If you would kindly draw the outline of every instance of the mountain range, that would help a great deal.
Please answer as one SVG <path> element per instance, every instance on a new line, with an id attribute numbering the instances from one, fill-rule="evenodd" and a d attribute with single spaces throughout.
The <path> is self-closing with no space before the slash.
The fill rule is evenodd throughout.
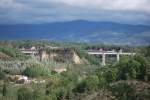
<path id="1" fill-rule="evenodd" d="M 3 40 L 7 39 L 8 40 L 28 39 L 41 40 L 53 40 L 60 41 L 79 42 L 84 42 L 97 43 L 124 44 L 150 44 L 150 26 L 142 25 L 120 24 L 122 23 L 106 22 L 89 21 L 83 20 L 76 20 L 74 21 L 60 22 L 56 22 L 40 24 L 26 24 L 6 25 L 0 25 L 0 39 Z"/>

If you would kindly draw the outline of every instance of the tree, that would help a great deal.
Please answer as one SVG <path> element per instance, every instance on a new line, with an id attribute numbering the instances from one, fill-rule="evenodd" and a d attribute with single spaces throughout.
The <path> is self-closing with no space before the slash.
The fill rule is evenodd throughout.
<path id="1" fill-rule="evenodd" d="M 118 70 L 119 69 L 112 67 L 111 69 L 111 66 L 107 66 L 109 67 L 106 69 L 105 68 L 104 77 L 107 83 L 110 83 L 116 81 Z"/>
<path id="2" fill-rule="evenodd" d="M 112 90 L 113 95 L 115 95 L 118 100 L 136 100 L 136 98 L 135 91 L 136 91 L 135 87 L 132 86 L 126 83 L 117 83 L 111 86 L 110 87 L 111 92 Z"/>
<path id="3" fill-rule="evenodd" d="M 146 57 L 150 57 L 150 45 L 148 46 L 143 48 L 142 53 L 144 53 L 145 58 Z"/>
<path id="4" fill-rule="evenodd" d="M 97 70 L 96 71 L 96 76 L 97 74 L 99 81 L 99 85 L 98 83 L 99 88 L 102 88 L 106 86 L 107 84 L 107 83 L 105 75 L 105 71 L 108 69 L 107 66 L 104 68 L 100 68 Z"/>
<path id="5" fill-rule="evenodd" d="M 86 76 L 88 77 L 86 78 L 77 84 L 75 88 L 73 90 L 74 92 L 79 93 L 91 92 L 97 90 L 98 88 L 99 83 L 99 79 L 97 75 L 88 75 L 90 76 Z"/>
<path id="6" fill-rule="evenodd" d="M 29 77 L 36 77 L 41 76 L 45 76 L 49 74 L 49 69 L 43 68 L 45 67 L 39 64 L 34 63 L 31 67 L 28 67 L 24 70 L 23 75 L 25 75 Z"/>
<path id="7" fill-rule="evenodd" d="M 115 65 L 117 69 L 118 67 L 118 72 L 117 75 L 118 73 L 117 79 L 120 80 L 134 79 L 138 78 L 137 77 L 140 73 L 140 68 L 141 64 L 137 61 L 132 58 L 127 58 L 122 60 L 117 64 Z"/>
<path id="8" fill-rule="evenodd" d="M 6 83 L 4 83 L 2 91 L 3 96 L 6 96 L 7 92 L 7 88 Z"/>
<path id="9" fill-rule="evenodd" d="M 44 93 L 42 93 L 42 91 L 38 89 L 38 90 L 36 89 L 35 91 L 34 89 L 33 96 L 33 100 L 44 100 Z"/>
<path id="10" fill-rule="evenodd" d="M 141 64 L 139 70 L 140 68 L 139 72 L 138 79 L 143 80 L 150 80 L 146 78 L 150 77 L 150 62 L 149 64 L 150 59 L 145 57 L 141 55 L 138 55 L 134 57 L 135 60 Z"/>
<path id="11" fill-rule="evenodd" d="M 21 88 L 17 91 L 18 99 L 19 100 L 33 100 L 33 95 L 31 89 L 23 87 Z"/>
<path id="12" fill-rule="evenodd" d="M 21 52 L 21 51 L 15 48 L 7 46 L 0 46 L 0 52 L 2 52 L 14 59 L 23 60 L 27 59 L 29 57 L 27 56 L 22 53 Z"/>
<path id="13" fill-rule="evenodd" d="M 86 82 L 85 81 L 81 81 L 81 82 L 77 84 L 75 88 L 73 90 L 74 93 L 84 93 L 86 90 Z"/>
<path id="14" fill-rule="evenodd" d="M 98 76 L 96 75 L 91 75 L 89 76 L 85 79 L 86 87 L 88 91 L 93 91 L 97 89 L 98 88 L 99 80 Z"/>
<path id="15" fill-rule="evenodd" d="M 5 74 L 3 70 L 0 68 L 0 79 L 4 79 L 5 78 Z"/>

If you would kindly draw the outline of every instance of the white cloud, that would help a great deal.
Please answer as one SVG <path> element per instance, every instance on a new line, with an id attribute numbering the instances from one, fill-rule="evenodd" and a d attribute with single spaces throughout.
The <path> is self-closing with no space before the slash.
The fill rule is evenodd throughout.
<path id="1" fill-rule="evenodd" d="M 145 11 L 150 12 L 150 1 L 148 0 L 61 0 L 61 2 L 63 2 L 69 5 L 81 7 L 90 8 L 100 9 L 111 10 L 130 10 Z"/>
<path id="2" fill-rule="evenodd" d="M 19 7 L 21 8 L 24 4 L 28 3 L 30 5 L 40 5 L 42 6 L 47 5 L 51 6 L 51 4 L 62 4 L 74 7 L 79 7 L 84 8 L 91 9 L 95 8 L 93 9 L 114 10 L 128 10 L 145 11 L 150 12 L 150 0 L 0 0 L 0 7 L 6 8 L 9 7 L 15 8 Z M 64 5 L 60 5 L 58 6 L 62 6 Z"/>
<path id="3" fill-rule="evenodd" d="M 21 10 L 23 6 L 24 5 L 20 3 L 15 0 L 0 0 L 0 8 L 6 10 L 4 9 L 15 10 Z"/>
<path id="4" fill-rule="evenodd" d="M 56 21 L 72 20 L 81 19 L 91 20 L 102 21 L 114 21 L 128 23 L 135 23 L 150 24 L 150 18 L 149 20 L 150 14 L 150 0 L 0 0 L 0 23 L 8 23 L 3 19 L 5 19 L 10 23 L 15 23 L 13 22 L 20 23 L 38 23 Z"/>

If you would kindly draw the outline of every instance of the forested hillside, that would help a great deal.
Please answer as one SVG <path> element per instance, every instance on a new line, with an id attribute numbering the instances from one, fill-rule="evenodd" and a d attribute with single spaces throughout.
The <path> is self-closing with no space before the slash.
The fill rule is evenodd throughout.
<path id="1" fill-rule="evenodd" d="M 45 41 L 0 41 L 0 100 L 149 100 L 150 96 L 150 46 L 136 46 L 132 47 L 128 46 L 122 46 L 95 44 L 97 45 L 91 44 L 68 43 L 64 43 Z M 87 49 L 92 49 L 90 48 L 97 49 L 102 48 L 105 50 L 117 49 L 121 49 L 127 52 L 134 52 L 137 54 L 133 56 L 121 56 L 120 61 L 116 62 L 115 58 L 109 59 L 109 63 L 105 66 L 101 65 L 100 57 L 95 56 L 93 55 L 89 55 L 83 51 Z M 35 57 L 23 54 L 20 50 L 20 48 L 24 47 L 28 48 L 34 46 L 37 48 L 47 50 L 51 53 L 55 53 L 55 59 L 51 59 L 42 61 Z M 74 63 L 71 59 L 72 56 L 65 56 L 68 50 L 73 51 L 81 58 L 81 63 L 79 64 Z M 60 46 L 65 48 L 63 54 L 58 53 L 58 50 L 52 50 L 48 47 L 60 47 Z M 24 78 L 19 80 L 20 76 Z"/>
<path id="2" fill-rule="evenodd" d="M 97 43 L 120 44 L 149 44 L 150 42 L 149 37 L 150 39 L 150 26 L 140 25 L 123 24 L 119 23 L 109 22 L 98 22 L 82 20 L 76 20 L 74 21 L 63 22 L 59 22 L 40 24 L 27 24 L 7 25 L 0 25 L 0 39 L 30 39 L 39 40 L 37 39 L 46 40 L 64 41 L 79 42 Z"/>

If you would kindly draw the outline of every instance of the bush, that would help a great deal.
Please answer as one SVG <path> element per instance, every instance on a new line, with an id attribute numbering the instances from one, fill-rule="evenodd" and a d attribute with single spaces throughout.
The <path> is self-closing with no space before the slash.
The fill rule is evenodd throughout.
<path id="1" fill-rule="evenodd" d="M 138 55 L 133 58 L 141 64 L 138 77 L 137 76 L 138 79 L 147 81 L 148 80 L 149 82 L 150 78 L 150 65 L 149 61 L 150 63 L 150 58 L 147 58 L 143 56 L 139 55 Z"/>
<path id="2" fill-rule="evenodd" d="M 4 83 L 2 91 L 3 96 L 6 96 L 7 94 L 7 88 L 6 83 Z"/>
<path id="3" fill-rule="evenodd" d="M 36 90 L 38 89 L 34 90 L 33 95 L 33 100 L 44 100 L 44 92 L 43 94 L 41 90 Z"/>
<path id="4" fill-rule="evenodd" d="M 90 64 L 96 65 L 100 65 L 100 64 L 99 60 L 100 62 L 99 58 L 96 57 L 92 55 L 90 55 L 80 50 L 76 49 L 75 48 L 75 52 L 81 57 L 79 58 L 84 58 L 88 61 L 89 61 Z"/>
<path id="5" fill-rule="evenodd" d="M 71 77 L 67 75 L 70 75 L 70 73 L 62 73 L 62 76 L 56 76 L 52 78 L 51 79 L 46 86 L 46 89 L 45 94 L 49 97 L 54 98 L 51 100 L 66 100 L 66 98 L 71 98 L 72 94 L 71 93 L 72 89 L 74 86 L 74 80 L 72 76 Z"/>
<path id="6" fill-rule="evenodd" d="M 147 60 L 144 56 L 138 55 L 135 56 L 131 58 L 122 59 L 119 63 L 114 66 L 117 68 L 118 68 L 118 72 L 117 75 L 118 75 L 117 79 L 120 80 L 136 79 L 143 80 L 141 81 L 146 80 L 144 81 L 149 80 L 150 80 L 150 67 L 149 61 L 148 57 Z"/>
<path id="7" fill-rule="evenodd" d="M 87 82 L 83 81 L 79 83 L 78 83 L 74 89 L 73 88 L 73 92 L 78 93 L 84 93 L 86 90 L 86 83 Z"/>
<path id="8" fill-rule="evenodd" d="M 132 86 L 126 83 L 117 83 L 115 84 L 111 86 L 110 85 L 110 89 L 113 94 L 114 95 L 115 95 L 118 100 L 136 100 L 136 98 L 135 91 L 136 91 L 135 87 Z"/>
<path id="9" fill-rule="evenodd" d="M 77 85 L 73 90 L 74 92 L 81 93 L 89 92 L 94 91 L 98 88 L 99 83 L 99 79 L 98 76 L 94 75 L 90 75 L 92 76 L 89 76 L 85 79 L 83 80 L 79 83 Z"/>
<path id="10" fill-rule="evenodd" d="M 103 88 L 108 85 L 106 78 L 106 74 L 108 74 L 106 72 L 109 68 L 108 69 L 106 65 L 104 68 L 100 68 L 97 70 L 96 71 L 96 75 L 98 76 L 99 80 L 99 88 Z"/>
<path id="11" fill-rule="evenodd" d="M 58 100 L 64 100 L 66 97 L 67 93 L 67 89 L 63 88 L 64 87 L 60 87 L 56 89 L 55 92 L 57 99 Z"/>
<path id="12" fill-rule="evenodd" d="M 30 67 L 28 67 L 24 70 L 23 75 L 25 75 L 29 77 L 36 77 L 49 75 L 47 74 L 49 73 L 47 68 L 47 71 L 44 66 L 42 66 L 39 64 L 34 64 Z"/>
<path id="13" fill-rule="evenodd" d="M 108 84 L 112 82 L 116 81 L 118 71 L 117 68 L 111 68 L 109 65 L 107 69 L 105 69 L 104 77 L 106 81 Z"/>
<path id="14" fill-rule="evenodd" d="M 140 63 L 134 60 L 130 60 L 127 64 L 126 62 L 126 66 L 121 69 L 122 73 L 120 74 L 123 76 L 119 76 L 125 79 L 136 79 L 139 74 L 139 69 L 140 71 L 139 67 L 140 69 Z"/>
<path id="15" fill-rule="evenodd" d="M 0 67 L 0 79 L 4 79 L 5 77 L 5 73 Z"/>
<path id="16" fill-rule="evenodd" d="M 89 76 L 85 79 L 86 85 L 87 90 L 90 91 L 96 90 L 98 88 L 99 80 L 98 76 L 95 75 L 91 75 Z"/>
<path id="17" fill-rule="evenodd" d="M 6 54 L 14 59 L 24 60 L 28 58 L 30 57 L 28 57 L 22 53 L 21 52 L 20 50 L 10 47 L 6 46 L 0 46 L 0 52 L 2 52 Z"/>
<path id="18" fill-rule="evenodd" d="M 33 96 L 32 98 L 33 95 L 31 89 L 23 87 L 19 89 L 17 93 L 18 96 L 18 100 L 33 100 Z"/>

